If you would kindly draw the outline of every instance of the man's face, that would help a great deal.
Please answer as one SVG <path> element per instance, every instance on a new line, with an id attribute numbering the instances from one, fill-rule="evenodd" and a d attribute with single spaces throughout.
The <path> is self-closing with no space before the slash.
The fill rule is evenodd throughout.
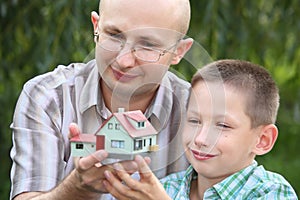
<path id="1" fill-rule="evenodd" d="M 198 82 L 194 85 L 189 103 L 186 120 L 183 133 L 183 144 L 186 151 L 186 155 L 189 161 L 197 172 L 199 176 L 203 177 L 211 181 L 215 180 L 217 182 L 238 171 L 251 164 L 255 155 L 254 151 L 257 140 L 259 136 L 259 128 L 251 128 L 251 123 L 250 119 L 245 113 L 245 103 L 246 99 L 242 92 L 240 92 L 227 85 L 222 86 L 222 84 Z"/>
<path id="2" fill-rule="evenodd" d="M 167 8 L 159 8 L 148 1 L 106 1 L 105 5 L 101 10 L 100 19 L 97 24 L 99 35 L 98 41 L 96 43 L 96 59 L 98 67 L 102 80 L 111 91 L 120 94 L 143 95 L 150 91 L 155 90 L 172 62 L 173 53 L 176 49 L 176 44 L 180 35 L 175 29 L 175 25 L 171 17 L 167 17 L 161 12 Z M 138 58 L 138 53 L 132 51 L 140 48 L 149 48 L 149 51 L 153 51 L 157 52 L 158 60 L 149 62 Z M 119 51 L 111 51 L 104 48 L 101 44 L 106 43 L 108 37 L 120 41 L 123 45 Z M 163 55 L 162 52 L 167 49 L 170 50 Z M 141 57 L 147 58 L 145 55 L 145 50 Z M 147 3 L 150 5 L 143 5 Z"/>

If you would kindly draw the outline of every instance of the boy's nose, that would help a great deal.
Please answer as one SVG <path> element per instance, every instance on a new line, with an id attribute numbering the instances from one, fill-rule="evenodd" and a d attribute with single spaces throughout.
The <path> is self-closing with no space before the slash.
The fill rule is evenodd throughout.
<path id="1" fill-rule="evenodd" d="M 216 142 L 214 138 L 215 138 L 215 132 L 211 126 L 213 125 L 206 125 L 200 128 L 196 131 L 194 139 L 194 143 L 199 147 L 203 146 L 207 147 L 207 146 L 211 145 Z"/>

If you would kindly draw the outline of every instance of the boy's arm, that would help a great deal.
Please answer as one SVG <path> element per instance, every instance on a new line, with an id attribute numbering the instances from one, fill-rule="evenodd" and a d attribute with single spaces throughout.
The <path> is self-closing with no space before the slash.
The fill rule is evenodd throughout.
<path id="1" fill-rule="evenodd" d="M 154 200 L 161 199 L 172 200 L 168 195 L 164 189 L 162 185 L 153 173 L 147 164 L 147 159 L 144 160 L 141 156 L 135 156 L 135 160 L 138 166 L 139 176 L 140 174 L 140 180 L 136 180 L 131 177 L 129 173 L 126 172 L 121 164 L 119 163 L 114 164 L 114 168 L 116 173 L 115 175 L 109 171 L 105 171 L 104 174 L 107 180 L 103 182 L 108 192 L 112 194 L 116 198 L 120 200 L 136 199 L 137 200 L 143 199 L 144 200 Z"/>

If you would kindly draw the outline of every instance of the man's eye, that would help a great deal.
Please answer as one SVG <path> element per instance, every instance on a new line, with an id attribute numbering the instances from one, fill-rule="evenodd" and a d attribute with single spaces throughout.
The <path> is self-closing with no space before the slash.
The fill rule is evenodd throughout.
<path id="1" fill-rule="evenodd" d="M 146 49 L 149 48 L 153 49 L 151 48 L 156 48 L 159 46 L 155 43 L 150 41 L 143 40 L 145 41 L 142 41 L 138 42 L 138 46 L 140 46 Z"/>
<path id="2" fill-rule="evenodd" d="M 122 34 L 118 33 L 108 32 L 104 34 L 108 35 L 107 36 L 112 38 L 120 40 L 124 38 L 123 37 Z"/>
<path id="3" fill-rule="evenodd" d="M 200 120 L 194 119 L 188 119 L 188 122 L 192 124 L 201 124 Z"/>

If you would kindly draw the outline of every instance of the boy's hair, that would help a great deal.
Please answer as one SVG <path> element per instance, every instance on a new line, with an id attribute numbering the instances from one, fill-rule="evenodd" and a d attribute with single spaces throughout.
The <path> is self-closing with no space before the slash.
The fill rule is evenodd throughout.
<path id="1" fill-rule="evenodd" d="M 275 124 L 277 113 L 279 106 L 279 92 L 276 84 L 267 70 L 260 66 L 247 61 L 237 60 L 231 60 L 220 60 L 209 64 L 198 70 L 193 77 L 191 83 L 193 87 L 197 82 L 201 81 L 210 82 L 220 82 L 233 88 L 245 95 L 246 104 L 245 109 L 246 115 L 250 117 L 252 129 L 261 125 L 271 124 Z"/>

